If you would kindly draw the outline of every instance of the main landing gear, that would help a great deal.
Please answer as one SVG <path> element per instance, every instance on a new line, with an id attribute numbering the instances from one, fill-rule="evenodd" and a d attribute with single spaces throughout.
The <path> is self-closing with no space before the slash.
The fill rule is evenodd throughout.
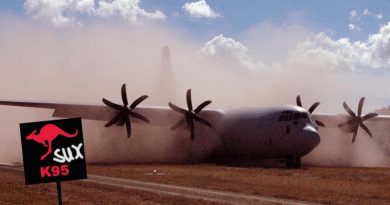
<path id="1" fill-rule="evenodd" d="M 301 158 L 299 157 L 287 157 L 286 160 L 286 168 L 291 169 L 297 169 L 301 167 Z"/>

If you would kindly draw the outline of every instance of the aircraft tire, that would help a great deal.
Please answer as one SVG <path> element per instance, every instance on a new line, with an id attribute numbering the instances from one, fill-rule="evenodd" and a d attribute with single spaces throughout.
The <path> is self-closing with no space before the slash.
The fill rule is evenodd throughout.
<path id="1" fill-rule="evenodd" d="M 301 166 L 301 158 L 299 157 L 287 157 L 286 160 L 286 168 L 291 169 L 299 169 Z"/>

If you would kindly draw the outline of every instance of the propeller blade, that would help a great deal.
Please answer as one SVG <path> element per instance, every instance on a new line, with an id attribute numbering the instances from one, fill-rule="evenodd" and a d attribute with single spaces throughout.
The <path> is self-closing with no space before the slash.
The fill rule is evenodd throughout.
<path id="1" fill-rule="evenodd" d="M 309 109 L 308 111 L 311 113 L 315 110 L 320 103 L 319 102 L 315 102 Z"/>
<path id="2" fill-rule="evenodd" d="M 352 131 L 353 133 L 352 143 L 354 143 L 356 140 L 358 129 L 360 126 L 371 138 L 373 137 L 371 132 L 369 129 L 363 122 L 364 121 L 379 115 L 376 113 L 371 113 L 367 114 L 362 117 L 361 118 L 364 103 L 365 97 L 361 97 L 359 101 L 357 115 L 352 111 L 348 105 L 344 102 L 343 105 L 346 111 L 350 114 L 350 118 L 347 122 L 339 124 L 339 127 L 349 128 L 345 131 L 348 132 Z"/>
<path id="3" fill-rule="evenodd" d="M 191 140 L 194 140 L 195 136 L 195 121 L 196 121 L 205 125 L 211 127 L 211 123 L 204 119 L 197 116 L 197 114 L 201 112 L 202 110 L 212 102 L 209 100 L 206 101 L 197 106 L 195 110 L 193 110 L 193 107 L 191 93 L 191 89 L 188 89 L 186 94 L 186 98 L 187 106 L 188 110 L 186 110 L 177 106 L 170 102 L 168 104 L 171 109 L 175 111 L 184 115 L 184 117 L 173 126 L 172 125 L 171 130 L 174 130 L 180 127 L 185 123 L 190 130 Z"/>
<path id="4" fill-rule="evenodd" d="M 134 117 L 138 119 L 147 123 L 151 122 L 149 120 L 149 119 L 142 115 L 138 113 L 134 112 L 130 112 L 130 116 Z"/>
<path id="5" fill-rule="evenodd" d="M 122 114 L 120 113 L 118 113 L 112 120 L 105 124 L 105 127 L 110 127 L 111 126 L 120 120 Z"/>
<path id="6" fill-rule="evenodd" d="M 130 109 L 132 110 L 136 108 L 140 103 L 149 97 L 150 96 L 144 95 L 142 96 L 137 99 L 130 105 Z"/>
<path id="7" fill-rule="evenodd" d="M 177 106 L 170 102 L 168 103 L 170 104 L 168 104 L 170 108 L 177 112 L 184 114 L 188 113 L 187 112 L 187 111 Z"/>
<path id="8" fill-rule="evenodd" d="M 199 121 L 197 122 L 203 123 L 203 124 L 208 126 L 211 127 L 211 123 L 206 120 L 195 115 L 194 118 L 194 120 Z"/>
<path id="9" fill-rule="evenodd" d="M 296 98 L 296 100 L 297 106 L 302 107 L 302 104 L 301 99 L 299 94 Z"/>
<path id="10" fill-rule="evenodd" d="M 117 104 L 105 99 L 104 97 L 103 100 L 102 98 L 103 103 L 112 108 L 118 110 L 122 110 L 123 106 Z"/>
<path id="11" fill-rule="evenodd" d="M 356 120 L 356 118 L 352 118 L 347 121 L 343 123 L 341 123 L 337 126 L 349 126 L 349 125 L 357 123 Z"/>
<path id="12" fill-rule="evenodd" d="M 354 128 L 354 132 L 352 140 L 352 144 L 353 143 L 355 142 L 358 130 L 358 125 L 355 125 Z"/>
<path id="13" fill-rule="evenodd" d="M 375 117 L 379 115 L 376 113 L 368 113 L 370 114 L 366 114 L 366 115 L 362 117 L 363 122 L 364 121 L 373 117 Z"/>
<path id="14" fill-rule="evenodd" d="M 343 102 L 343 106 L 346 111 L 354 118 L 356 117 L 356 115 L 345 102 Z"/>
<path id="15" fill-rule="evenodd" d="M 368 135 L 372 138 L 373 137 L 372 134 L 366 125 L 362 123 L 359 123 L 359 124 L 363 129 L 364 130 L 366 131 Z"/>
<path id="16" fill-rule="evenodd" d="M 315 121 L 318 126 L 325 127 L 325 124 L 320 121 L 316 120 Z"/>
<path id="17" fill-rule="evenodd" d="M 118 126 L 122 126 L 126 123 L 122 120 L 118 122 L 117 124 Z"/>
<path id="18" fill-rule="evenodd" d="M 308 110 L 311 115 L 318 106 L 319 106 L 320 102 L 315 102 L 315 104 L 314 102 Z M 302 107 L 303 107 L 302 104 L 300 95 L 299 94 L 296 98 L 296 100 L 297 106 Z M 317 120 L 315 120 L 316 124 L 319 126 L 325 127 L 325 124 Z"/>
<path id="19" fill-rule="evenodd" d="M 359 102 L 358 109 L 358 115 L 360 118 L 361 115 L 364 102 L 365 98 L 363 97 L 362 97 Z"/>
<path id="20" fill-rule="evenodd" d="M 188 110 L 191 111 L 193 110 L 192 102 L 191 95 L 191 89 L 188 89 L 186 96 Z"/>
<path id="21" fill-rule="evenodd" d="M 129 139 L 131 135 L 131 125 L 130 120 L 128 116 L 126 116 L 124 120 L 126 125 L 127 135 Z"/>
<path id="22" fill-rule="evenodd" d="M 128 102 L 126 88 L 126 84 L 123 84 L 121 88 L 121 94 L 123 105 L 119 105 L 110 101 L 105 99 L 105 98 L 102 99 L 103 103 L 112 108 L 119 111 L 116 116 L 107 123 L 106 122 L 105 126 L 108 127 L 116 123 L 117 123 L 118 126 L 123 126 L 125 123 L 128 138 L 130 138 L 131 134 L 131 125 L 130 116 L 138 119 L 145 122 L 149 123 L 151 121 L 144 116 L 138 113 L 132 112 L 133 108 L 134 109 L 143 101 L 149 96 L 145 95 L 144 95 L 135 100 L 128 108 Z"/>
<path id="23" fill-rule="evenodd" d="M 175 125 L 170 128 L 170 130 L 174 130 L 180 127 L 183 127 L 185 122 L 185 120 L 184 119 L 180 119 Z"/>
<path id="24" fill-rule="evenodd" d="M 197 115 L 200 111 L 211 103 L 213 102 L 209 100 L 207 101 L 206 101 L 199 105 L 194 111 Z"/>
<path id="25" fill-rule="evenodd" d="M 126 89 L 126 84 L 123 84 L 121 88 L 121 93 L 122 101 L 124 106 L 127 106 L 128 104 Z"/>

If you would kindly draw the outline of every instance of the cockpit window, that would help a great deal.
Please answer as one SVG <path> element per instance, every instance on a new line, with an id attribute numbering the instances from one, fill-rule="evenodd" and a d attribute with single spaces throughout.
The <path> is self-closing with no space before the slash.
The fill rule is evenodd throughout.
<path id="1" fill-rule="evenodd" d="M 296 111 L 283 111 L 280 116 L 279 119 L 279 121 L 289 121 L 303 119 L 308 119 L 308 117 L 307 113 L 304 113 Z"/>

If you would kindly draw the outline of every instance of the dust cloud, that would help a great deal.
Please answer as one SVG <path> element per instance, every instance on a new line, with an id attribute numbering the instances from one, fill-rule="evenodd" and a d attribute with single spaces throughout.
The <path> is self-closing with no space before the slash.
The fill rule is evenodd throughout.
<path id="1" fill-rule="evenodd" d="M 248 54 L 257 67 L 250 69 L 224 55 L 205 57 L 198 53 L 205 43 L 195 39 L 189 32 L 168 26 L 155 25 L 131 26 L 124 24 L 91 23 L 82 27 L 64 28 L 56 28 L 28 20 L 9 16 L 1 16 L 0 21 L 0 87 L 1 99 L 44 102 L 91 104 L 101 105 L 102 97 L 120 103 L 120 86 L 126 82 L 129 102 L 144 94 L 151 96 L 142 105 L 151 105 L 167 106 L 168 100 L 180 106 L 185 106 L 185 92 L 190 87 L 193 92 L 193 103 L 196 105 L 210 98 L 214 102 L 207 108 L 231 109 L 245 107 L 256 107 L 285 104 L 295 104 L 295 96 L 300 94 L 306 109 L 316 100 L 322 103 L 316 112 L 343 113 L 341 103 L 346 100 L 355 107 L 360 96 L 373 97 L 373 101 L 367 100 L 366 111 L 387 105 L 377 99 L 389 93 L 383 89 L 388 85 L 388 78 L 364 73 L 328 69 L 325 65 L 311 59 L 299 58 L 294 53 L 297 45 L 308 37 L 312 31 L 297 24 L 286 28 L 270 25 L 261 25 L 250 29 L 240 40 L 246 45 L 250 45 Z M 197 159 L 207 157 L 220 142 L 216 136 L 200 136 L 192 143 L 186 131 L 171 132 L 167 127 L 153 127 L 145 125 L 134 125 L 132 138 L 127 140 L 123 127 L 104 128 L 104 122 L 92 121 L 83 121 L 87 161 L 93 162 L 183 162 L 189 159 Z M 389 166 L 388 155 L 389 140 L 384 144 L 382 139 L 389 135 L 383 134 L 371 140 L 363 133 L 359 133 L 357 143 L 350 145 L 351 136 L 335 130 L 321 130 L 322 142 L 315 150 L 304 159 L 308 164 L 332 166 Z M 1 135 L 0 162 L 22 162 L 19 123 L 40 120 L 52 119 L 50 110 L 9 107 L 1 106 L 0 111 L 0 129 Z M 166 90 L 161 89 L 161 49 L 167 44 L 170 48 L 174 86 Z"/>

